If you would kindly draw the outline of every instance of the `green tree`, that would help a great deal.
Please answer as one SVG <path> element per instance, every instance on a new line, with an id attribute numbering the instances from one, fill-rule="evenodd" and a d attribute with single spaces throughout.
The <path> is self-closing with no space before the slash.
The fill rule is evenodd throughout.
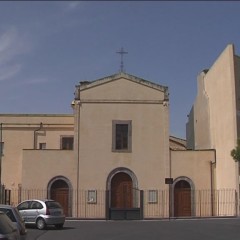
<path id="1" fill-rule="evenodd" d="M 240 162 L 240 139 L 238 139 L 237 142 L 237 147 L 236 145 L 235 149 L 231 150 L 231 155 L 233 158 L 235 162 Z"/>

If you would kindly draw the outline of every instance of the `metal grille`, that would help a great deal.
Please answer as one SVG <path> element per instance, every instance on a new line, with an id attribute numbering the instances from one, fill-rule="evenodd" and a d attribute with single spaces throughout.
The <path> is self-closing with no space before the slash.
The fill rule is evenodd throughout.
<path id="1" fill-rule="evenodd" d="M 207 190 L 197 190 L 191 191 L 191 216 L 187 217 L 207 217 L 236 216 L 238 204 L 237 194 L 234 189 Z M 91 189 L 89 190 L 69 190 L 69 209 L 71 209 L 71 214 L 68 216 L 84 219 L 106 219 L 110 208 L 111 200 L 111 191 Z M 174 193 L 167 190 L 154 190 L 150 189 L 143 191 L 143 196 L 141 199 L 139 190 L 133 190 L 133 208 L 139 208 L 143 213 L 143 219 L 158 219 L 162 218 L 175 217 L 174 212 Z M 48 198 L 48 191 L 44 189 L 24 189 L 21 188 L 17 189 L 13 189 L 6 195 L 8 203 L 15 206 L 22 201 L 33 198 L 40 199 Z M 2 197 L 5 196 L 5 192 L 2 192 Z M 2 203 L 6 200 L 2 199 Z"/>

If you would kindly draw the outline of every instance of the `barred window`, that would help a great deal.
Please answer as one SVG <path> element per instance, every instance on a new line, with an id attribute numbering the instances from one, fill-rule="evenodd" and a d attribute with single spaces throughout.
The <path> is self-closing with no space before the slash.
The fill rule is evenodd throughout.
<path id="1" fill-rule="evenodd" d="M 114 151 L 131 152 L 131 148 L 132 142 L 131 144 L 132 138 L 131 140 L 132 132 L 131 121 L 113 121 L 113 132 L 112 137 L 113 135 L 112 144 L 112 150 Z"/>
<path id="2" fill-rule="evenodd" d="M 0 142 L 0 155 L 3 156 L 4 144 L 4 142 Z"/>
<path id="3" fill-rule="evenodd" d="M 73 150 L 73 146 L 74 140 L 73 136 L 69 136 L 65 137 L 67 136 L 62 136 L 61 139 L 61 149 L 64 150 Z"/>
<path id="4" fill-rule="evenodd" d="M 158 201 L 158 194 L 157 190 L 149 190 L 148 193 L 148 202 L 151 203 L 157 203 Z"/>
<path id="5" fill-rule="evenodd" d="M 46 149 L 46 143 L 39 143 L 39 149 L 44 150 L 42 149 Z"/>

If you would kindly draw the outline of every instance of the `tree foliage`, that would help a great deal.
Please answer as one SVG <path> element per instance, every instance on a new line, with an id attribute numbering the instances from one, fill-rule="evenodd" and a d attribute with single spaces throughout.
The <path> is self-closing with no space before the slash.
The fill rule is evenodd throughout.
<path id="1" fill-rule="evenodd" d="M 236 145 L 235 149 L 231 150 L 231 155 L 233 158 L 235 162 L 240 162 L 240 139 L 238 139 L 237 142 L 237 147 Z"/>

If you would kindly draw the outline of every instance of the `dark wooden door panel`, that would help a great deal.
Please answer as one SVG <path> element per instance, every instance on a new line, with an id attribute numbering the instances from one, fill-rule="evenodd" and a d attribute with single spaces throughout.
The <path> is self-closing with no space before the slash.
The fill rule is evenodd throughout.
<path id="1" fill-rule="evenodd" d="M 177 217 L 191 216 L 191 190 L 189 189 L 175 189 L 174 194 L 174 215 Z"/>
<path id="2" fill-rule="evenodd" d="M 132 183 L 132 179 L 127 174 L 123 173 L 117 173 L 112 180 L 111 187 L 111 207 L 114 208 L 132 208 L 133 206 L 133 198 Z"/>
<path id="3" fill-rule="evenodd" d="M 52 199 L 58 202 L 62 205 L 63 209 L 65 215 L 68 216 L 68 208 L 69 204 L 68 201 L 69 197 L 69 193 L 68 189 L 61 189 L 57 188 L 59 189 L 52 189 L 51 192 L 51 199 Z"/>

